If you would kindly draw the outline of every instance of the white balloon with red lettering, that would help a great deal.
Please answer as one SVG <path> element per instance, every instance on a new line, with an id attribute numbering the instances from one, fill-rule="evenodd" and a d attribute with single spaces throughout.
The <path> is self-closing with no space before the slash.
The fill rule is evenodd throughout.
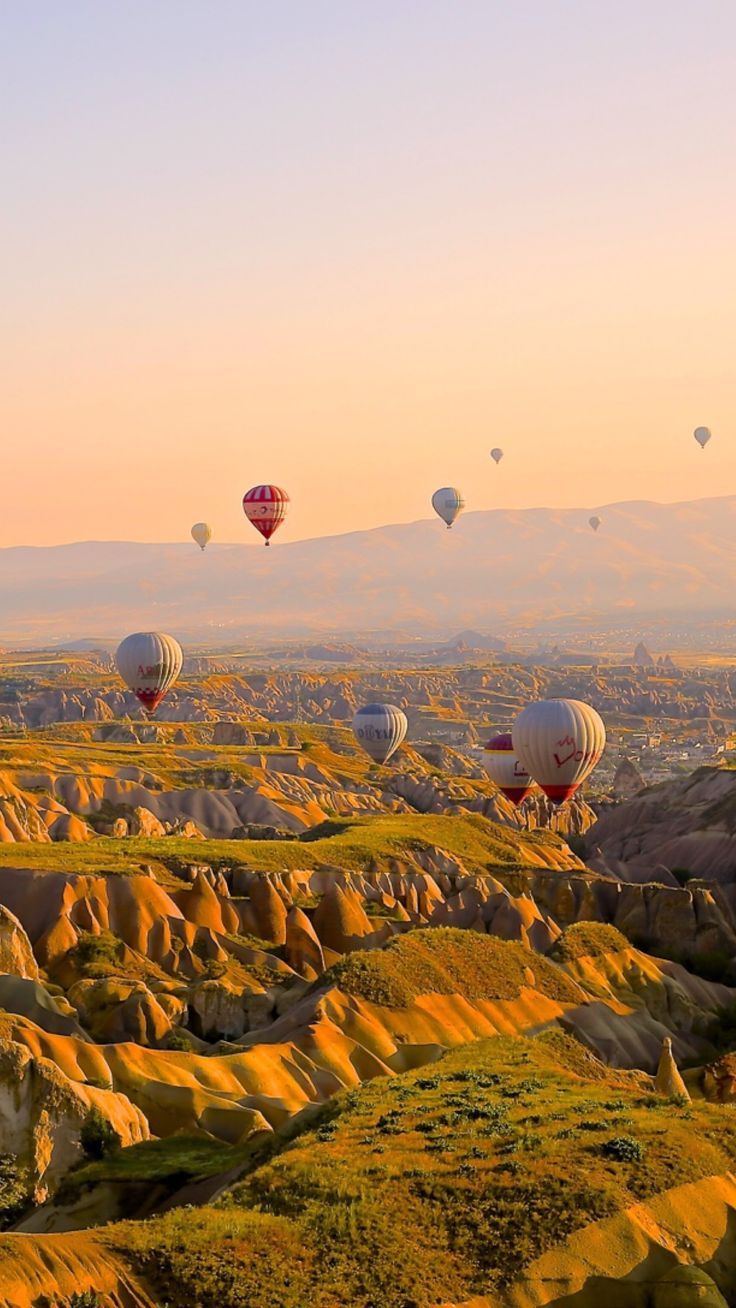
<path id="1" fill-rule="evenodd" d="M 505 732 L 495 736 L 484 746 L 483 763 L 492 780 L 504 796 L 518 807 L 529 794 L 533 784 L 532 778 L 520 761 L 514 748 L 511 733 Z"/>
<path id="2" fill-rule="evenodd" d="M 553 698 L 532 703 L 526 706 L 513 723 L 512 732 L 514 746 L 523 765 L 553 803 L 561 804 L 571 797 L 596 766 L 604 751 L 606 740 L 605 726 L 599 714 L 587 703 L 575 699 Z"/>
<path id="3" fill-rule="evenodd" d="M 120 676 L 148 712 L 152 714 L 181 672 L 183 656 L 179 643 L 165 632 L 135 632 L 122 641 L 115 654 L 115 661 Z"/>

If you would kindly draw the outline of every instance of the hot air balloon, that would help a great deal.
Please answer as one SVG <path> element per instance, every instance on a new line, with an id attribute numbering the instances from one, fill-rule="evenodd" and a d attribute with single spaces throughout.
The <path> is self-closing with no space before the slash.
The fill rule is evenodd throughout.
<path id="1" fill-rule="evenodd" d="M 289 496 L 282 488 L 269 484 L 254 486 L 243 496 L 243 509 L 247 518 L 265 539 L 266 546 L 270 545 L 270 538 L 284 520 L 289 502 Z"/>
<path id="2" fill-rule="evenodd" d="M 450 529 L 456 519 L 463 510 L 465 503 L 459 490 L 452 487 L 446 487 L 437 490 L 432 497 L 432 505 L 435 511 Z"/>
<path id="3" fill-rule="evenodd" d="M 407 718 L 403 711 L 394 705 L 380 703 L 368 705 L 359 709 L 354 716 L 352 724 L 353 733 L 357 741 L 371 758 L 377 763 L 384 764 L 398 748 L 406 736 L 408 725 Z"/>
<path id="4" fill-rule="evenodd" d="M 594 515 L 589 518 L 589 524 L 593 531 L 597 532 L 601 524 L 601 519 L 596 515 Z"/>
<path id="5" fill-rule="evenodd" d="M 526 706 L 513 723 L 512 732 L 513 743 L 522 764 L 553 803 L 560 804 L 570 797 L 598 763 L 605 746 L 605 726 L 599 714 L 588 704 L 574 699 L 553 698 L 532 703 Z"/>
<path id="6" fill-rule="evenodd" d="M 200 547 L 203 552 L 212 537 L 212 529 L 207 522 L 198 522 L 193 525 L 191 529 L 191 536 Z"/>
<path id="7" fill-rule="evenodd" d="M 501 448 L 495 447 L 490 452 L 490 456 L 498 465 L 504 456 L 504 452 Z"/>
<path id="8" fill-rule="evenodd" d="M 516 805 L 520 805 L 529 793 L 532 786 L 532 778 L 520 762 L 514 749 L 511 733 L 506 732 L 496 735 L 485 745 L 483 763 L 492 780 L 503 794 Z"/>
<path id="9" fill-rule="evenodd" d="M 700 426 L 693 431 L 694 438 L 703 450 L 709 441 L 710 441 L 712 434 L 708 427 Z"/>
<path id="10" fill-rule="evenodd" d="M 119 674 L 149 713 L 153 713 L 172 684 L 177 680 L 182 667 L 183 655 L 179 644 L 172 636 L 159 632 L 136 632 L 123 639 L 116 652 L 115 659 Z"/>

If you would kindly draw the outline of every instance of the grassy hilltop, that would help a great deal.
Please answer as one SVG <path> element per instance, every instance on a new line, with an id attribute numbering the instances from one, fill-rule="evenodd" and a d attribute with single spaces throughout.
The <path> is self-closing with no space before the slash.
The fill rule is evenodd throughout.
<path id="1" fill-rule="evenodd" d="M 612 1271 L 627 1245 L 627 1212 L 659 1195 L 727 1173 L 736 1161 L 736 1131 L 727 1109 L 663 1102 L 638 1075 L 608 1070 L 566 1036 L 550 1033 L 533 1040 L 501 1037 L 448 1053 L 432 1066 L 336 1096 L 319 1113 L 294 1124 L 284 1137 L 255 1144 L 247 1157 L 185 1139 L 137 1146 L 77 1174 L 76 1187 L 205 1178 L 234 1164 L 242 1174 L 211 1204 L 105 1230 L 97 1237 L 146 1288 L 153 1301 L 179 1307 L 219 1305 L 223 1308 L 337 1308 L 401 1308 L 467 1301 L 491 1305 L 506 1303 L 506 1290 L 526 1274 L 534 1303 L 535 1270 L 544 1254 L 557 1250 L 563 1276 L 570 1239 L 595 1223 L 609 1223 Z M 689 1239 L 685 1229 L 671 1232 L 676 1243 Z"/>

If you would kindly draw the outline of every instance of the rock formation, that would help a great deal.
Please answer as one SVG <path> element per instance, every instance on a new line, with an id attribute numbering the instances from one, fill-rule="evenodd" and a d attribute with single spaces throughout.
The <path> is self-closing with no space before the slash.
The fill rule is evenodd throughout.
<path id="1" fill-rule="evenodd" d="M 662 1050 L 655 1079 L 655 1087 L 658 1093 L 669 1098 L 690 1098 L 684 1081 L 678 1069 L 672 1053 L 672 1041 L 670 1037 L 665 1037 L 662 1044 Z"/>

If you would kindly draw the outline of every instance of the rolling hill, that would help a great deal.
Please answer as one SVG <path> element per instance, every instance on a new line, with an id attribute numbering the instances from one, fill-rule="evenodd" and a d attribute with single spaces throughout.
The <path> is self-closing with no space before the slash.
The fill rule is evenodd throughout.
<path id="1" fill-rule="evenodd" d="M 636 617 L 660 614 L 726 617 L 732 610 L 732 580 L 736 557 L 736 495 L 674 504 L 641 501 L 598 506 L 603 525 L 595 536 L 587 525 L 590 509 L 495 510 L 465 514 L 449 533 L 436 521 L 421 521 L 331 537 L 280 543 L 268 552 L 252 544 L 212 544 L 204 555 L 190 543 L 87 542 L 49 547 L 19 547 L 0 550 L 0 640 L 69 640 L 92 636 L 113 639 L 130 627 L 168 627 L 184 638 L 223 644 L 252 633 L 409 631 L 443 635 L 465 625 L 502 629 L 504 625 Z"/>

